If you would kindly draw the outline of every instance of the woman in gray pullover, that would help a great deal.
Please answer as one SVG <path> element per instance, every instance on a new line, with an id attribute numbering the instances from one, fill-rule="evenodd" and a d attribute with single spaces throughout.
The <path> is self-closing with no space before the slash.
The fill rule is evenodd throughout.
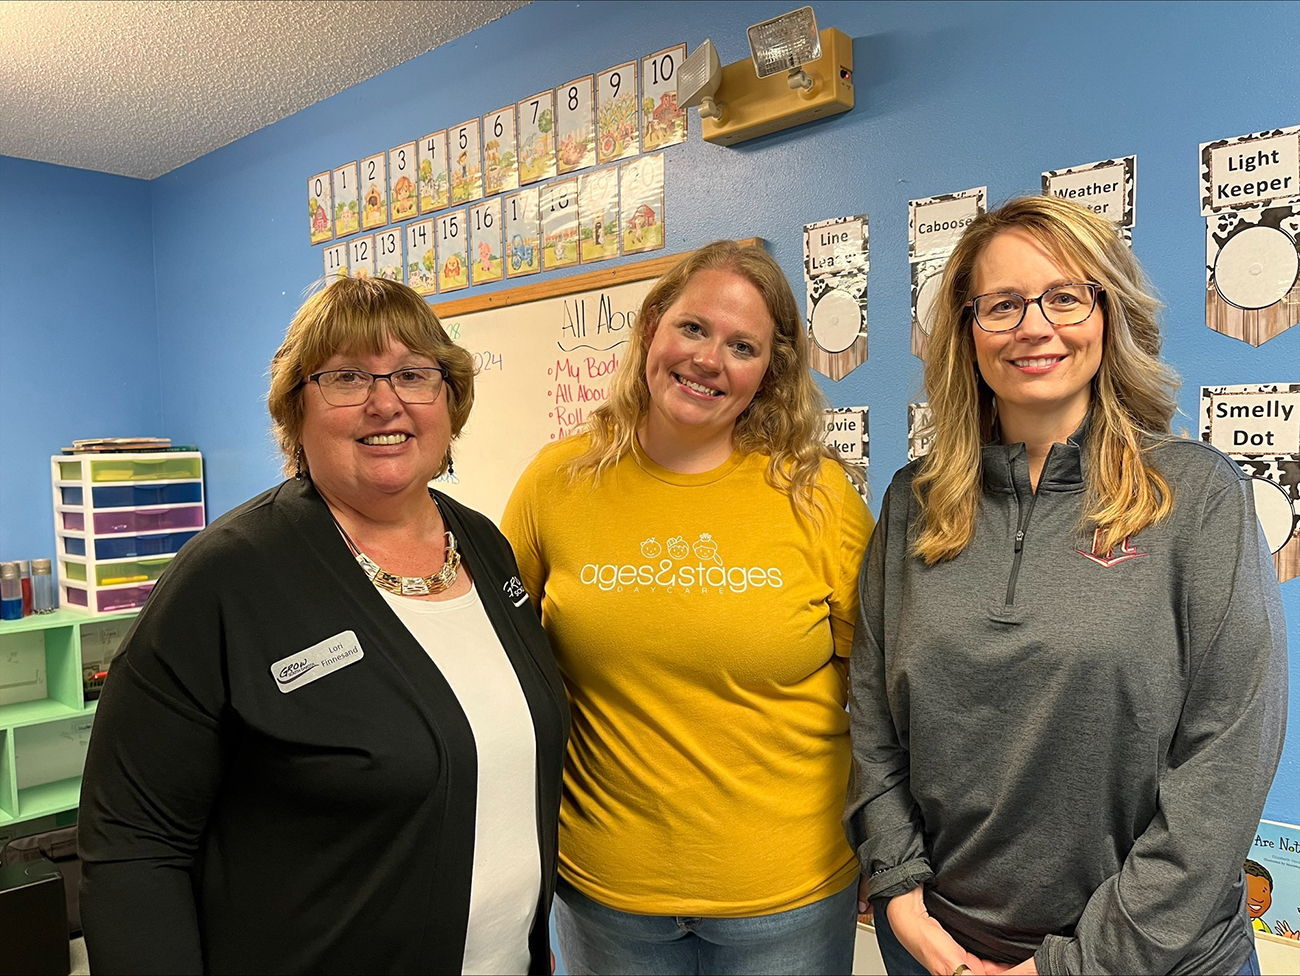
<path id="1" fill-rule="evenodd" d="M 1015 200 L 973 222 L 947 265 L 925 376 L 934 426 L 931 454 L 899 471 L 888 490 L 861 574 L 861 613 L 850 664 L 854 766 L 844 824 L 865 876 L 889 973 L 1258 973 L 1241 872 L 1281 753 L 1287 696 L 1286 637 L 1275 571 L 1257 523 L 1249 482 L 1230 459 L 1207 445 L 1169 435 L 1177 378 L 1159 359 L 1158 306 L 1135 259 L 1109 221 L 1065 200 L 1044 196 Z"/>

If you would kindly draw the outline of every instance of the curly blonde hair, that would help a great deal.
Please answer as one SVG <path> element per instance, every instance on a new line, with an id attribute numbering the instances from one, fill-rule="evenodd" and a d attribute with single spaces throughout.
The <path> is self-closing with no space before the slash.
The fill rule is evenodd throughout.
<path id="1" fill-rule="evenodd" d="M 587 450 L 566 465 L 571 478 L 590 478 L 593 484 L 625 455 L 636 450 L 636 433 L 650 410 L 650 395 L 645 376 L 650 340 L 663 312 L 675 303 L 693 276 L 704 271 L 724 271 L 738 275 L 753 285 L 763 299 L 775 326 L 770 365 L 754 398 L 734 423 L 733 444 L 742 454 L 758 453 L 768 455 L 767 481 L 790 495 L 797 512 L 814 519 L 821 503 L 818 497 L 821 465 L 825 459 L 835 460 L 854 482 L 863 484 L 863 474 L 845 463 L 822 441 L 823 410 L 829 405 L 810 373 L 808 340 L 793 293 L 778 263 L 760 247 L 745 247 L 723 239 L 692 252 L 662 276 L 644 300 L 631 331 L 626 353 L 611 381 L 608 399 L 590 415 L 582 430 L 590 438 Z"/>
<path id="2" fill-rule="evenodd" d="M 1105 288 L 1098 298 L 1104 317 L 1101 363 L 1091 385 L 1091 425 L 1087 449 L 1085 522 L 1100 532 L 1099 547 L 1103 552 L 1166 516 L 1172 507 L 1171 489 L 1146 452 L 1152 436 L 1167 435 L 1176 408 L 1177 374 L 1160 359 L 1159 301 L 1137 260 L 1112 222 L 1073 202 L 1045 195 L 1016 198 L 972 221 L 945 267 L 928 348 L 924 379 L 932 415 L 932 446 L 912 484 L 923 517 L 912 550 L 929 564 L 952 559 L 964 549 L 973 536 L 982 475 L 981 447 L 998 439 L 996 398 L 976 366 L 972 316 L 966 304 L 973 296 L 975 266 L 984 249 L 999 234 L 1016 228 L 1030 234 L 1062 267 L 1076 270 Z"/>
<path id="3" fill-rule="evenodd" d="M 471 355 L 451 341 L 434 312 L 418 293 L 401 283 L 375 277 L 338 279 L 314 294 L 299 308 L 270 364 L 270 388 L 267 402 L 275 435 L 284 458 L 284 475 L 309 474 L 308 462 L 302 451 L 303 404 L 302 395 L 308 376 L 339 352 L 379 354 L 395 341 L 406 346 L 411 352 L 431 357 L 448 372 L 446 386 L 453 441 L 459 435 L 468 418 L 474 399 L 474 369 Z M 450 461 L 450 451 L 433 476 L 442 475 Z"/>

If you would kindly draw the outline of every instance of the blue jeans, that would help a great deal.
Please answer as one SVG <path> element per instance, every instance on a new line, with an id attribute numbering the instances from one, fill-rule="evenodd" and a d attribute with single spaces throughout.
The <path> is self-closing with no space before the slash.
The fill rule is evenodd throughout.
<path id="1" fill-rule="evenodd" d="M 928 976 L 928 971 L 908 953 L 893 933 L 888 924 L 884 903 L 877 901 L 874 916 L 874 923 L 878 944 L 886 971 L 891 976 Z M 1260 968 L 1257 953 L 1253 951 L 1235 976 L 1260 976 Z"/>
<path id="2" fill-rule="evenodd" d="M 554 909 L 561 963 L 573 976 L 606 976 L 610 974 L 646 974 L 650 976 L 693 976 L 699 974 L 836 974 L 850 976 L 856 935 L 856 880 L 841 892 L 797 909 L 759 916 L 731 918 L 639 915 L 613 910 L 586 897 L 562 880 L 558 881 Z"/>

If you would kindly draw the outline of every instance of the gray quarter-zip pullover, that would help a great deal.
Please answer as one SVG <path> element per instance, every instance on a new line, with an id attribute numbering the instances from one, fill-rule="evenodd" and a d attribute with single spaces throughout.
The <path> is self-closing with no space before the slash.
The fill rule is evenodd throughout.
<path id="1" fill-rule="evenodd" d="M 956 559 L 929 567 L 906 551 L 920 513 L 910 486 L 919 461 L 899 470 L 890 487 L 862 569 L 860 617 L 850 664 L 854 765 L 844 824 L 877 899 L 924 884 L 927 910 L 966 948 L 984 958 L 1011 963 L 1033 955 L 1040 973 L 1236 973 L 1253 948 L 1241 872 L 1281 753 L 1287 696 L 1286 635 L 1276 575 L 1255 515 L 1249 482 L 1227 456 L 1199 442 L 1165 438 L 1148 453 L 1173 490 L 1173 513 L 1110 552 L 1094 552 L 1092 531 L 1082 528 L 1087 422 L 1066 444 L 1054 444 L 1034 492 L 1023 445 L 984 448 L 983 486 L 974 539 Z"/>

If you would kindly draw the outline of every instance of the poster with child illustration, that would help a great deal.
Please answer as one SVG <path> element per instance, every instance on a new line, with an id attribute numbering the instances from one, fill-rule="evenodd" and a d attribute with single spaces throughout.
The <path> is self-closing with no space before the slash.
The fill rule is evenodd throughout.
<path id="1" fill-rule="evenodd" d="M 483 195 L 482 166 L 480 148 L 480 120 L 476 118 L 449 130 L 450 184 L 451 203 L 456 204 L 481 199 Z"/>
<path id="2" fill-rule="evenodd" d="M 485 138 L 483 149 L 483 175 L 484 193 L 488 196 L 517 188 L 519 184 L 516 147 L 515 105 L 513 104 L 484 116 L 482 121 Z"/>

